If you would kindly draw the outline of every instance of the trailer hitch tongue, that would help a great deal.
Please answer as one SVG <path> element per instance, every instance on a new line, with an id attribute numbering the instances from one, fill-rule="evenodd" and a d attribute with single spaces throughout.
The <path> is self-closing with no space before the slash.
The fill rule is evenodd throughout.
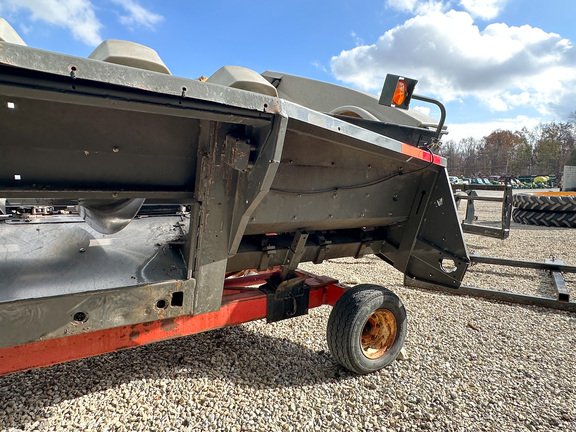
<path id="1" fill-rule="evenodd" d="M 297 276 L 291 272 L 288 279 L 282 280 L 280 276 L 276 275 L 267 280 L 267 283 L 259 289 L 267 295 L 267 322 L 270 323 L 307 314 L 309 306 L 309 296 L 310 288 L 305 282 L 306 276 Z"/>

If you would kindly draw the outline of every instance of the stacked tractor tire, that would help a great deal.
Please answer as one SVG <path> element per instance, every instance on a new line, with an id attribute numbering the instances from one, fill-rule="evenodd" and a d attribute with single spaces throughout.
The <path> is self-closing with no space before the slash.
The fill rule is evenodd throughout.
<path id="1" fill-rule="evenodd" d="M 551 227 L 576 227 L 576 192 L 543 192 L 541 193 L 519 193 L 514 195 L 512 204 L 515 207 L 512 213 L 512 218 L 514 222 L 525 224 L 536 225 Z"/>

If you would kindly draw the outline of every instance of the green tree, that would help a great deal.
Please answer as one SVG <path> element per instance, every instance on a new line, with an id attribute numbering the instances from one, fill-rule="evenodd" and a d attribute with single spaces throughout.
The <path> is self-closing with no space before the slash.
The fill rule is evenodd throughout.
<path id="1" fill-rule="evenodd" d="M 454 175 L 464 175 L 470 178 L 477 175 L 500 174 L 512 175 L 547 174 L 560 174 L 563 170 L 563 166 L 569 163 L 576 165 L 576 110 L 571 115 L 569 121 L 565 123 L 550 122 L 541 124 L 531 129 L 525 128 L 514 132 L 507 130 L 496 130 L 480 140 L 471 137 L 462 139 L 457 143 L 453 141 L 446 141 L 440 149 L 440 154 L 447 158 L 449 172 Z"/>
<path id="2" fill-rule="evenodd" d="M 553 174 L 558 174 L 563 171 L 563 167 L 566 163 L 573 150 L 576 149 L 575 124 L 569 122 L 563 123 L 552 122 L 539 125 L 540 133 L 540 139 L 537 144 L 535 149 L 536 153 L 536 160 L 540 173 Z"/>
<path id="3" fill-rule="evenodd" d="M 573 149 L 565 163 L 565 165 L 572 166 L 576 166 L 576 149 Z"/>
<path id="4" fill-rule="evenodd" d="M 516 176 L 528 174 L 529 175 L 534 173 L 532 172 L 534 163 L 533 156 L 533 148 L 525 141 L 517 146 L 515 151 L 512 155 L 510 161 L 508 174 Z"/>
<path id="5" fill-rule="evenodd" d="M 561 142 L 558 140 L 551 137 L 544 137 L 538 141 L 535 150 L 535 157 L 537 166 L 541 174 L 556 174 L 560 172 L 560 163 L 559 159 L 561 151 Z"/>

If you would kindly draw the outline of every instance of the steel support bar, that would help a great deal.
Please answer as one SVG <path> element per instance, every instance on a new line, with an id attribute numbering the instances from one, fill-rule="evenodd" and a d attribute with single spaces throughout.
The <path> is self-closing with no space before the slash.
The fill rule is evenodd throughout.
<path id="1" fill-rule="evenodd" d="M 503 239 L 507 238 L 509 235 L 509 229 L 504 229 L 496 228 L 480 225 L 475 225 L 463 222 L 462 223 L 462 227 L 463 231 L 467 233 L 480 235 L 488 237 Z"/>
<path id="2" fill-rule="evenodd" d="M 505 191 L 508 185 L 479 185 L 481 184 L 464 185 L 452 184 L 451 186 L 454 191 L 460 190 L 465 192 L 471 190 L 478 190 L 499 191 Z"/>
<path id="3" fill-rule="evenodd" d="M 445 287 L 421 281 L 413 280 L 409 278 L 405 278 L 404 282 L 406 286 L 420 288 L 447 293 L 455 295 L 464 295 L 512 303 L 544 307 L 572 312 L 576 312 L 576 302 L 572 302 L 558 301 L 557 299 L 507 292 L 464 286 L 456 289 L 452 289 Z"/>
<path id="4" fill-rule="evenodd" d="M 283 280 L 286 279 L 289 273 L 297 268 L 303 255 L 305 250 L 306 244 L 309 234 L 306 232 L 298 230 L 295 234 L 287 256 L 287 261 L 282 270 L 281 277 Z"/>
<path id="5" fill-rule="evenodd" d="M 453 289 L 435 284 L 416 280 L 405 276 L 404 282 L 406 286 L 421 288 L 437 291 L 446 292 L 451 294 L 472 296 L 513 303 L 523 304 L 576 312 L 576 302 L 570 302 L 570 294 L 561 272 L 576 273 L 576 266 L 569 266 L 564 264 L 562 260 L 548 259 L 544 262 L 539 262 L 525 261 L 491 257 L 484 257 L 479 255 L 471 254 L 470 259 L 471 263 L 479 263 L 550 271 L 557 291 L 557 299 L 551 298 L 521 294 L 466 286 L 461 286 L 457 289 Z"/>
<path id="6" fill-rule="evenodd" d="M 477 201 L 483 201 L 498 202 L 502 202 L 502 198 L 497 197 L 493 197 L 479 196 L 462 195 L 458 197 L 460 200 Z"/>
<path id="7" fill-rule="evenodd" d="M 418 100 L 434 104 L 439 107 L 441 115 L 437 128 L 436 133 L 436 138 L 440 138 L 444 124 L 446 116 L 446 111 L 444 105 L 439 101 L 420 95 L 412 94 L 412 99 Z"/>
<path id="8" fill-rule="evenodd" d="M 550 272 L 554 282 L 555 287 L 557 292 L 558 301 L 570 302 L 570 293 L 565 283 L 565 281 L 561 272 L 556 270 L 551 270 Z M 546 264 L 563 264 L 563 262 L 559 260 L 555 260 L 545 259 Z"/>
<path id="9" fill-rule="evenodd" d="M 565 265 L 561 260 L 547 260 L 544 262 L 526 261 L 492 257 L 487 257 L 475 254 L 470 254 L 470 261 L 473 263 L 479 263 L 499 265 L 514 267 L 527 268 L 542 270 L 557 271 L 572 273 L 576 273 L 576 266 Z"/>
<path id="10" fill-rule="evenodd" d="M 570 302 L 570 294 L 563 277 L 561 273 L 562 272 L 552 271 L 551 274 L 553 278 L 554 284 L 557 291 L 558 301 L 566 302 Z"/>
<path id="11" fill-rule="evenodd" d="M 217 311 L 199 315 L 184 316 L 103 330 L 46 340 L 0 349 L 0 375 L 42 367 L 139 346 L 159 341 L 166 340 L 265 318 L 267 311 L 267 295 L 257 289 L 245 289 L 225 288 L 221 308 Z M 306 277 L 306 284 L 310 287 L 309 308 L 315 308 L 326 304 L 333 305 L 347 288 L 331 278 L 318 276 L 298 271 L 297 274 Z M 237 277 L 235 283 L 229 281 L 228 286 L 234 285 L 239 286 L 262 283 L 271 275 L 269 271 L 256 277 L 248 276 L 248 281 Z"/>

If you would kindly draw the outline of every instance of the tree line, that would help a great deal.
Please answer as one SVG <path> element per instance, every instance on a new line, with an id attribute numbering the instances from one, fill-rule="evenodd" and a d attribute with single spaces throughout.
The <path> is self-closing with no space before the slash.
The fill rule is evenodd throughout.
<path id="1" fill-rule="evenodd" d="M 524 128 L 513 132 L 509 130 L 497 130 L 480 139 L 470 138 L 462 139 L 458 142 L 451 140 L 443 141 L 439 151 L 440 155 L 448 158 L 448 171 L 451 175 L 471 177 L 494 175 L 515 177 L 529 175 L 561 175 L 565 165 L 576 166 L 576 111 L 566 123 L 558 122 L 542 123 L 531 129 Z"/>

